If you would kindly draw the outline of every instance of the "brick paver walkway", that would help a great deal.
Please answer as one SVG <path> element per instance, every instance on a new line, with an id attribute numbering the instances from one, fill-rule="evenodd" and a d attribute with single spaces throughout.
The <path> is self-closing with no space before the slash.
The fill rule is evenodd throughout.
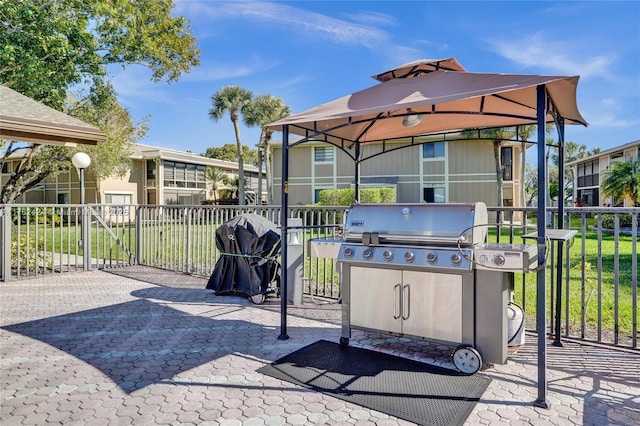
<path id="1" fill-rule="evenodd" d="M 288 340 L 278 340 L 280 329 L 279 301 L 271 298 L 263 305 L 254 305 L 239 297 L 217 297 L 205 288 L 205 279 L 143 267 L 129 267 L 112 270 L 74 273 L 0 284 L 0 423 L 4 426 L 58 424 L 98 425 L 155 424 L 186 425 L 300 425 L 323 424 L 394 425 L 411 423 L 256 373 L 258 368 L 321 338 L 338 342 L 340 335 L 340 306 L 306 299 L 304 305 L 288 307 Z M 509 358 L 508 364 L 488 367 L 480 372 L 493 380 L 465 424 L 554 425 L 640 425 L 640 353 L 566 341 L 564 348 L 548 347 L 548 368 L 549 410 L 532 406 L 537 394 L 536 336 L 527 336 L 527 345 Z M 422 341 L 356 331 L 350 345 L 379 350 L 451 368 L 448 356 L 451 348 Z"/>

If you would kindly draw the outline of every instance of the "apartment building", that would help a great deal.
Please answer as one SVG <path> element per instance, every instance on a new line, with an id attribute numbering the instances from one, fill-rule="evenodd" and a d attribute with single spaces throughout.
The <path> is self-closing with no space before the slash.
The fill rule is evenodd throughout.
<path id="1" fill-rule="evenodd" d="M 616 163 L 638 160 L 640 157 L 640 139 L 620 146 L 603 151 L 597 154 L 568 163 L 567 164 L 573 171 L 574 204 L 581 206 L 610 206 L 633 207 L 633 203 L 629 199 L 621 200 L 615 200 L 611 197 L 606 197 L 602 192 L 600 186 L 604 178 L 607 171 Z"/>
<path id="2" fill-rule="evenodd" d="M 85 198 L 87 203 L 116 204 L 164 204 L 199 205 L 202 200 L 215 198 L 211 191 L 211 184 L 205 180 L 205 171 L 207 167 L 216 167 L 232 178 L 238 177 L 238 163 L 204 157 L 192 153 L 136 143 L 131 157 L 133 162 L 131 170 L 123 178 L 107 178 L 98 182 L 88 169 L 85 175 Z M 66 172 L 59 173 L 56 177 L 47 178 L 36 187 L 24 193 L 16 202 L 20 203 L 59 204 L 75 204 L 80 202 L 80 185 L 78 173 L 74 168 Z M 246 187 L 250 190 L 257 191 L 259 171 L 257 167 L 245 164 L 244 168 Z M 5 165 L 0 176 L 0 183 L 6 182 L 23 157 L 17 153 Z"/>

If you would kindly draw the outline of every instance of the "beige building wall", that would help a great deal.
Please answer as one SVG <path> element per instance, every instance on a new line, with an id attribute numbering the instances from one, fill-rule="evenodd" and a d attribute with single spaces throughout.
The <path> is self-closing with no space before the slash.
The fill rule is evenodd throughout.
<path id="1" fill-rule="evenodd" d="M 98 185 L 89 168 L 85 174 L 85 191 L 87 203 L 140 204 L 163 204 L 165 200 L 165 191 L 178 191 L 189 196 L 192 201 L 196 197 L 212 199 L 209 182 L 196 188 L 188 187 L 164 187 L 162 162 L 167 161 L 207 167 L 215 167 L 232 177 L 237 176 L 237 163 L 208 158 L 181 151 L 171 150 L 137 143 L 132 154 L 132 170 L 121 178 L 105 178 Z M 49 177 L 17 199 L 15 203 L 80 204 L 80 185 L 78 172 L 73 168 L 54 177 Z M 17 152 L 9 161 L 4 171 L 0 175 L 0 184 L 5 184 L 23 157 Z M 258 168 L 252 165 L 244 165 L 249 189 L 256 190 L 259 172 Z M 147 178 L 147 160 L 155 163 L 156 178 L 154 182 Z M 263 189 L 267 183 L 263 180 Z"/>
<path id="2" fill-rule="evenodd" d="M 424 188 L 433 188 L 438 191 L 444 191 L 445 202 L 470 202 L 483 201 L 489 206 L 497 206 L 497 182 L 492 141 L 465 141 L 445 142 L 445 157 L 423 158 L 423 145 L 412 146 L 385 153 L 363 162 L 360 169 L 361 182 L 369 178 L 397 178 L 397 202 L 422 202 Z M 314 163 L 314 147 L 332 147 L 328 144 L 304 143 L 289 150 L 289 204 L 312 204 L 315 199 L 315 191 L 325 188 L 346 188 L 353 185 L 355 173 L 353 160 L 339 149 L 334 147 L 334 161 L 329 163 Z M 503 182 L 503 197 L 514 206 L 520 206 L 520 177 L 521 149 L 519 143 L 507 145 L 512 147 L 512 180 Z M 276 203 L 280 203 L 281 174 L 282 170 L 281 158 L 282 152 L 280 144 L 272 144 L 272 150 L 274 185 L 275 190 L 274 197 Z M 381 143 L 363 146 L 366 155 L 383 151 Z"/>

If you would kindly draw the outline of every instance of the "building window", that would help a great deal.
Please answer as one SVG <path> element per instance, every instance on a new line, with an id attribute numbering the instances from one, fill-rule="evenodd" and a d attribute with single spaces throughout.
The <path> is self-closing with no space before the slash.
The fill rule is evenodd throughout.
<path id="1" fill-rule="evenodd" d="M 598 189 L 588 189 L 584 190 L 578 190 L 578 197 L 575 202 L 577 206 L 581 207 L 582 206 L 599 206 L 599 193 Z"/>
<path id="2" fill-rule="evenodd" d="M 434 188 L 423 188 L 423 201 L 429 203 L 445 203 L 445 187 L 436 187 Z"/>
<path id="3" fill-rule="evenodd" d="M 430 142 L 423 144 L 423 158 L 444 158 L 444 142 Z"/>
<path id="4" fill-rule="evenodd" d="M 13 173 L 13 166 L 12 162 L 6 161 L 2 166 L 1 174 L 9 174 Z"/>
<path id="5" fill-rule="evenodd" d="M 58 193 L 57 196 L 57 203 L 60 204 L 69 204 L 70 202 L 70 194 L 68 193 Z"/>
<path id="6" fill-rule="evenodd" d="M 597 160 L 580 164 L 577 169 L 577 187 L 580 188 L 588 187 L 599 186 L 599 163 Z"/>
<path id="7" fill-rule="evenodd" d="M 165 187 L 202 189 L 206 188 L 205 169 L 207 168 L 203 165 L 190 164 L 171 161 L 164 161 L 163 164 L 164 179 L 163 183 Z"/>
<path id="8" fill-rule="evenodd" d="M 512 147 L 501 147 L 501 159 L 502 179 L 505 181 L 513 181 L 513 152 Z"/>
<path id="9" fill-rule="evenodd" d="M 334 162 L 334 148 L 330 147 L 314 147 L 314 162 L 318 163 L 319 162 Z"/>
<path id="10" fill-rule="evenodd" d="M 105 194 L 105 200 L 106 204 L 131 204 L 132 196 L 131 194 L 107 193 L 109 194 Z"/>
<path id="11" fill-rule="evenodd" d="M 146 163 L 147 175 L 147 179 L 155 179 L 156 177 L 156 166 L 155 161 L 149 159 Z"/>
<path id="12" fill-rule="evenodd" d="M 128 207 L 126 207 L 132 203 L 132 195 L 128 193 L 127 194 L 121 193 L 105 193 L 105 204 L 115 204 L 109 207 L 109 215 L 128 215 Z"/>

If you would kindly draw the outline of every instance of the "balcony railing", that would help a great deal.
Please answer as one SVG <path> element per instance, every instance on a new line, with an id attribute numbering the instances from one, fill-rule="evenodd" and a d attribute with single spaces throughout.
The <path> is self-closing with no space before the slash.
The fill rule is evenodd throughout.
<path id="1" fill-rule="evenodd" d="M 244 211 L 260 214 L 276 224 L 280 222 L 280 206 L 228 206 L 50 205 L 0 205 L 0 282 L 84 270 L 85 259 L 89 268 L 108 268 L 138 264 L 206 277 L 210 276 L 221 253 L 216 245 L 216 228 Z M 640 208 L 582 208 L 565 208 L 564 228 L 577 231 L 575 239 L 562 249 L 567 251 L 560 266 L 555 264 L 557 246 L 548 244 L 547 287 L 549 324 L 554 324 L 555 306 L 561 306 L 560 319 L 562 337 L 638 349 L 638 222 Z M 294 206 L 289 209 L 288 217 L 302 219 L 302 239 L 304 262 L 303 292 L 317 303 L 339 303 L 341 296 L 340 280 L 335 259 L 308 257 L 307 242 L 315 238 L 334 239 L 339 238 L 348 208 L 336 207 Z M 535 232 L 536 208 L 489 208 L 490 216 L 489 242 L 516 243 L 536 243 L 522 238 L 527 233 Z M 514 301 L 525 310 L 528 328 L 535 329 L 533 321 L 536 310 L 536 274 L 515 273 L 514 278 Z M 556 273 L 558 267 L 562 268 L 561 303 L 554 299 L 557 290 Z M 557 228 L 557 209 L 549 208 L 547 222 Z M 85 219 L 90 225 L 83 230 L 82 223 Z"/>

